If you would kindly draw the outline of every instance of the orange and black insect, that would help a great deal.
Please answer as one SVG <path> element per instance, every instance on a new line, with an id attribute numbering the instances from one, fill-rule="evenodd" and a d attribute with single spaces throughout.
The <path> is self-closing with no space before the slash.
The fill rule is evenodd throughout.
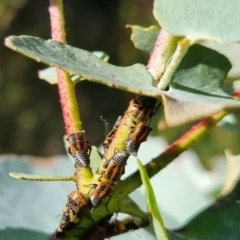
<path id="1" fill-rule="evenodd" d="M 127 159 L 129 155 L 126 151 L 122 151 L 115 153 L 113 157 L 109 160 L 106 161 L 103 166 L 104 170 L 102 173 L 102 175 L 99 179 L 99 180 L 98 184 L 93 184 L 93 189 L 91 192 L 90 200 L 92 205 L 91 211 L 92 211 L 99 206 L 101 202 L 105 197 L 109 196 L 109 200 L 110 200 L 110 196 L 109 195 L 112 191 L 116 182 L 118 182 L 121 176 L 124 172 L 125 167 Z M 106 204 L 106 209 L 107 207 L 107 202 Z"/>
<path id="2" fill-rule="evenodd" d="M 108 122 L 104 119 L 101 117 L 101 120 L 104 121 L 105 125 L 105 131 L 106 135 L 105 139 L 103 143 L 104 151 L 105 152 L 107 151 L 111 143 L 114 136 L 119 125 L 120 121 L 122 117 L 120 115 L 117 120 L 113 126 L 112 130 L 108 133 L 107 134 L 108 130 Z"/>
<path id="3" fill-rule="evenodd" d="M 77 166 L 85 168 L 89 166 L 90 162 L 90 156 L 89 158 L 91 151 L 91 147 L 90 147 L 88 142 L 85 137 L 85 130 L 81 131 L 70 134 L 68 138 L 67 139 L 69 143 L 69 152 L 73 157 L 75 159 L 75 163 Z"/>
<path id="4" fill-rule="evenodd" d="M 154 98 L 143 96 L 134 95 L 134 106 L 138 108 L 140 110 L 145 109 L 151 111 L 151 113 L 147 115 L 149 115 L 151 117 L 156 114 L 157 111 L 160 105 L 160 103 L 156 104 L 157 102 L 158 101 Z"/>
<path id="5" fill-rule="evenodd" d="M 78 191 L 72 191 L 68 197 L 68 200 L 66 205 L 63 211 L 61 221 L 58 228 L 57 229 L 56 236 L 59 237 L 65 233 L 65 232 L 70 230 L 74 228 L 81 220 L 85 214 L 85 213 L 87 206 L 87 202 L 83 195 Z"/>
<path id="6" fill-rule="evenodd" d="M 129 156 L 129 154 L 125 151 L 122 151 L 115 153 L 112 158 L 111 158 L 107 161 L 104 163 L 103 168 L 105 168 L 105 169 L 102 176 L 109 181 L 110 181 L 115 184 L 119 181 L 119 180 L 123 173 L 124 174 L 126 162 Z"/>
<path id="7" fill-rule="evenodd" d="M 101 224 L 96 227 L 96 230 L 91 232 L 91 235 L 86 239 L 91 240 L 101 240 L 105 238 L 107 238 L 126 232 L 130 230 L 134 230 L 148 225 L 149 223 L 149 221 L 143 220 L 139 218 L 125 218 L 127 219 L 108 221 L 102 222 Z"/>
<path id="8" fill-rule="evenodd" d="M 110 199 L 110 197 L 109 195 L 112 191 L 114 187 L 113 185 L 107 182 L 101 181 L 99 181 L 98 184 L 94 184 L 93 189 L 91 192 L 90 200 L 91 202 L 91 211 L 92 211 L 98 207 L 103 199 L 108 196 L 109 196 L 109 199 L 106 204 L 106 208 L 107 208 L 107 204 Z"/>
<path id="9" fill-rule="evenodd" d="M 134 156 L 137 156 L 137 153 L 141 143 L 145 141 L 146 141 L 147 138 L 149 134 L 152 130 L 152 129 L 149 125 L 145 124 L 142 122 L 141 122 L 137 124 L 137 125 L 132 132 L 132 134 L 131 132 L 127 141 L 126 147 L 126 151 L 130 154 Z"/>
<path id="10" fill-rule="evenodd" d="M 136 109 L 132 111 L 131 110 L 130 117 L 133 118 L 137 123 L 139 122 L 143 122 L 145 123 L 150 121 L 152 116 L 156 113 L 160 105 L 161 104 L 155 104 L 157 103 L 156 99 L 148 97 L 142 96 L 138 97 L 140 96 L 135 95 L 133 104 Z"/>

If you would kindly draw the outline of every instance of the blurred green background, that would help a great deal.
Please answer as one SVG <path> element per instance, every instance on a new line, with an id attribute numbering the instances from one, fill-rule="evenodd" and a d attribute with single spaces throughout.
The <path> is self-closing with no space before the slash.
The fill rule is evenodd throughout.
<path id="1" fill-rule="evenodd" d="M 1 154 L 5 153 L 26 154 L 38 156 L 50 156 L 65 153 L 62 138 L 64 134 L 64 129 L 58 95 L 57 86 L 50 85 L 44 81 L 38 79 L 37 72 L 47 66 L 25 57 L 5 47 L 3 43 L 6 36 L 13 35 L 31 35 L 46 39 L 51 38 L 48 7 L 50 1 L 44 0 L 1 0 L 0 7 L 0 87 L 1 91 L 0 112 L 0 124 L 1 128 L 0 139 L 0 150 Z M 135 49 L 130 39 L 131 30 L 125 28 L 126 24 L 133 24 L 146 26 L 157 24 L 152 14 L 153 0 L 113 0 L 68 0 L 64 2 L 68 44 L 90 51 L 101 50 L 110 55 L 110 63 L 117 65 L 126 66 L 139 62 L 146 65 L 149 55 Z M 114 123 L 118 116 L 123 114 L 132 95 L 128 93 L 85 81 L 76 86 L 77 97 L 79 102 L 79 108 L 88 140 L 93 145 L 100 145 L 104 138 L 104 123 L 99 119 L 101 115 L 110 122 L 110 127 Z M 218 126 L 193 147 L 196 151 L 207 168 L 211 166 L 211 156 L 222 154 L 225 148 L 229 148 L 236 154 L 240 153 L 239 143 L 240 137 L 238 124 L 233 127 L 232 132 Z M 191 125 L 189 124 L 180 128 L 176 128 L 161 130 L 161 135 L 171 142 L 186 131 Z M 156 127 L 159 116 L 156 116 L 153 121 Z M 239 115 L 234 116 L 240 121 Z"/>
<path id="2" fill-rule="evenodd" d="M 0 2 L 0 34 L 1 38 L 0 51 L 0 86 L 1 90 L 0 117 L 1 132 L 0 137 L 0 153 L 28 154 L 46 156 L 65 153 L 62 141 L 64 129 L 58 95 L 57 86 L 52 86 L 45 82 L 38 79 L 37 72 L 47 66 L 25 57 L 5 47 L 3 43 L 6 36 L 13 35 L 31 35 L 46 39 L 51 38 L 48 6 L 50 1 L 44 0 L 8 0 Z M 146 63 L 148 55 L 135 49 L 130 40 L 130 30 L 125 28 L 126 23 L 141 24 L 147 26 L 156 23 L 151 13 L 153 1 L 125 0 L 118 1 L 104 0 L 88 0 L 82 1 L 68 0 L 64 2 L 66 23 L 67 39 L 69 44 L 89 51 L 102 50 L 110 55 L 110 63 L 125 66 L 139 62 Z M 87 137 L 91 144 L 98 145 L 104 140 L 104 123 L 99 119 L 101 115 L 112 124 L 125 110 L 132 95 L 128 93 L 85 81 L 76 86 L 77 96 L 79 103 L 79 107 Z"/>

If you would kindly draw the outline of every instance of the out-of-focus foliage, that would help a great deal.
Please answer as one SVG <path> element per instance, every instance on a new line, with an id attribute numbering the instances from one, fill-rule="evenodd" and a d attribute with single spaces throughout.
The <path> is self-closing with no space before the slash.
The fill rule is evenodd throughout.
<path id="1" fill-rule="evenodd" d="M 50 155 L 64 153 L 64 148 L 62 142 L 62 137 L 64 133 L 64 129 L 58 94 L 56 86 L 52 86 L 38 79 L 37 72 L 45 66 L 13 52 L 6 48 L 3 43 L 5 37 L 11 35 L 31 35 L 47 39 L 51 38 L 48 8 L 49 0 L 24 1 L 21 6 L 19 0 L 17 5 L 23 8 L 13 8 L 11 4 L 15 6 L 13 1 L 1 1 L 0 6 L 6 10 L 0 10 L 0 25 L 6 20 L 10 10 L 12 11 L 12 19 L 6 23 L 0 37 L 0 87 L 1 91 L 0 114 L 0 125 L 5 127 L 1 128 L 0 143 L 0 153 L 8 153 L 42 155 Z M 127 23 L 148 25 L 157 24 L 152 15 L 152 1 L 109 1 L 86 0 L 82 1 L 69 0 L 64 2 L 67 34 L 67 40 L 70 45 L 82 48 L 90 51 L 101 50 L 110 55 L 110 63 L 126 66 L 137 62 L 146 63 L 148 55 L 135 49 L 130 39 L 130 30 L 125 28 Z M 82 81 L 76 88 L 79 107 L 87 137 L 91 144 L 98 145 L 104 140 L 104 125 L 100 119 L 101 114 L 110 122 L 110 126 L 114 123 L 117 117 L 123 113 L 132 95 L 100 85 Z"/>
<path id="2" fill-rule="evenodd" d="M 4 32 L 9 26 L 19 10 L 27 3 L 27 0 L 2 0 L 0 3 L 0 15 L 1 19 L 0 24 L 0 37 L 3 33 L 4 35 Z"/>
<path id="3" fill-rule="evenodd" d="M 205 39 L 215 40 L 215 41 L 223 43 L 227 43 L 238 42 L 240 39 L 240 33 L 235 29 L 238 29 L 240 25 L 240 18 L 239 14 L 240 4 L 238 0 L 232 0 L 230 5 L 228 0 L 223 0 L 220 2 L 217 0 L 200 1 L 198 4 L 193 4 L 193 2 L 188 0 L 174 1 L 176 0 L 156 0 L 154 3 L 154 14 L 160 25 L 170 33 L 176 36 L 184 36 L 193 41 Z M 219 24 L 219 12 L 222 12 L 222 16 L 224 17 L 222 24 Z"/>
<path id="4" fill-rule="evenodd" d="M 146 170 L 139 159 L 137 159 L 137 161 L 141 177 L 143 184 L 145 188 L 146 194 L 146 202 L 148 211 L 152 218 L 152 221 L 154 228 L 155 233 L 158 240 L 168 240 L 167 232 L 165 227 L 163 221 L 161 214 L 158 208 L 157 201 L 155 196 L 154 191 L 149 178 L 147 174 Z"/>
<path id="5" fill-rule="evenodd" d="M 0 125 L 5 127 L 1 128 L 0 143 L 0 152 L 5 153 L 13 153 L 41 155 L 50 155 L 64 152 L 62 141 L 64 130 L 57 90 L 57 86 L 51 86 L 43 81 L 38 80 L 37 71 L 46 67 L 19 54 L 15 53 L 3 46 L 3 41 L 6 36 L 28 34 L 46 39 L 50 39 L 48 4 L 47 0 L 26 1 L 14 6 L 21 6 L 21 8 L 8 7 L 13 1 L 1 1 L 0 19 L 6 19 L 6 14 L 12 9 L 12 19 L 6 24 L 0 36 L 2 44 L 0 44 L 0 87 L 1 91 L 0 114 Z M 152 14 L 152 7 L 153 1 L 136 0 L 96 1 L 80 1 L 69 0 L 64 2 L 68 44 L 90 51 L 101 50 L 110 55 L 110 63 L 123 66 L 130 65 L 138 62 L 146 64 L 149 55 L 134 48 L 133 44 L 130 39 L 131 30 L 124 27 L 128 24 L 135 24 L 147 27 L 158 24 Z M 87 137 L 91 144 L 99 145 L 104 140 L 104 126 L 100 118 L 101 114 L 110 122 L 110 126 L 114 123 L 118 115 L 122 114 L 125 110 L 131 95 L 127 93 L 89 82 L 83 82 L 76 85 L 77 96 L 80 103 L 79 107 Z M 230 132 L 223 128 L 216 127 L 193 146 L 206 166 L 210 168 L 212 157 L 222 153 L 224 148 L 231 148 L 234 154 L 239 154 L 240 128 L 236 123 L 235 130 Z M 186 126 L 174 128 L 160 129 L 160 135 L 171 142 L 189 129 L 192 124 L 187 124 Z M 151 125 L 156 126 L 159 116 L 155 115 Z M 235 112 L 236 119 L 240 120 L 240 115 Z M 163 121 L 159 126 L 164 126 Z M 159 133 L 155 130 L 154 135 Z"/>

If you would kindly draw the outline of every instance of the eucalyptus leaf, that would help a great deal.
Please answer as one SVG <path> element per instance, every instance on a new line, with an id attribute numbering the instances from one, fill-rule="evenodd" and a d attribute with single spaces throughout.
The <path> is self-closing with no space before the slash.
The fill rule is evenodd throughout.
<path id="1" fill-rule="evenodd" d="M 225 129 L 225 130 L 233 132 L 237 130 L 238 123 L 237 119 L 234 114 L 230 114 L 226 116 L 217 124 L 217 126 Z"/>
<path id="2" fill-rule="evenodd" d="M 5 43 L 8 47 L 38 61 L 41 61 L 49 65 L 59 67 L 69 72 L 80 76 L 88 80 L 115 88 L 138 94 L 149 96 L 156 96 L 160 94 L 159 89 L 154 86 L 154 80 L 143 64 L 135 64 L 128 67 L 120 67 L 109 64 L 100 59 L 90 52 L 83 50 L 52 40 L 45 41 L 45 40 L 39 38 L 27 36 L 12 36 L 5 39 Z"/>
<path id="3" fill-rule="evenodd" d="M 9 175 L 10 176 L 17 179 L 21 180 L 34 181 L 70 181 L 77 182 L 77 181 L 76 177 L 72 176 L 44 176 L 28 174 L 20 173 L 10 172 Z"/>
<path id="4" fill-rule="evenodd" d="M 46 81 L 52 85 L 57 84 L 57 77 L 56 68 L 54 67 L 49 67 L 38 71 L 38 77 L 41 79 Z"/>
<path id="5" fill-rule="evenodd" d="M 159 28 L 155 26 L 151 26 L 147 28 L 144 28 L 140 26 L 134 25 L 127 25 L 127 27 L 131 28 L 132 32 L 131 37 L 131 39 L 133 43 L 136 48 L 146 52 L 151 52 L 153 49 L 157 40 L 157 39 L 159 32 Z"/>
<path id="6" fill-rule="evenodd" d="M 233 191 L 224 197 L 219 199 L 216 203 L 209 207 L 204 210 L 196 216 L 183 228 L 176 231 L 177 235 L 185 237 L 182 239 L 186 239 L 213 240 L 239 240 L 240 232 L 239 224 L 240 218 L 239 212 L 240 208 L 240 202 L 239 204 L 240 194 L 240 182 L 239 179 Z"/>
<path id="7" fill-rule="evenodd" d="M 33 230 L 39 232 L 45 232 L 49 235 L 55 230 L 59 223 L 61 218 L 60 215 L 66 203 L 67 197 L 72 190 L 76 188 L 76 182 L 49 182 L 45 183 L 36 181 L 20 181 L 13 178 L 9 177 L 9 172 L 26 172 L 33 175 L 37 174 L 46 176 L 53 175 L 65 176 L 73 174 L 74 170 L 72 164 L 66 156 L 57 156 L 49 158 L 39 158 L 25 155 L 21 156 L 13 155 L 1 155 L 0 168 L 0 180 L 1 184 L 0 193 L 0 227 L 2 231 L 0 235 L 1 240 L 39 239 Z M 48 238 L 43 236 L 42 240 L 46 240 Z M 13 203 L 17 201 L 17 205 Z M 23 236 L 29 236 L 29 238 L 25 237 Z M 4 238 L 8 236 L 10 238 Z"/>
<path id="8" fill-rule="evenodd" d="M 192 46 L 187 53 L 178 67 L 173 77 L 168 91 L 160 91 L 154 84 L 153 78 L 143 65 L 138 64 L 128 67 L 118 67 L 105 62 L 89 52 L 66 45 L 53 40 L 46 41 L 42 39 L 33 37 L 23 36 L 18 37 L 13 36 L 6 39 L 5 44 L 9 47 L 39 61 L 42 61 L 48 64 L 57 66 L 91 81 L 135 93 L 163 99 L 166 120 L 169 125 L 179 125 L 183 123 L 208 116 L 220 110 L 226 110 L 238 108 L 240 103 L 232 98 L 223 91 L 220 87 L 228 72 L 231 67 L 231 65 L 225 57 L 215 51 L 199 45 Z"/>
<path id="9" fill-rule="evenodd" d="M 93 173 L 96 172 L 101 161 L 103 156 L 96 146 L 92 146 L 91 154 L 90 156 L 91 162 L 90 160 L 90 165 L 92 169 Z"/>
<path id="10" fill-rule="evenodd" d="M 154 5 L 154 15 L 161 27 L 162 27 L 175 36 L 184 36 L 193 41 L 202 40 L 215 40 L 224 43 L 236 42 L 240 41 L 240 2 L 239 0 L 200 0 L 202 1 L 194 0 L 155 0 Z"/>
<path id="11" fill-rule="evenodd" d="M 240 102 L 229 96 L 221 87 L 222 84 L 227 74 L 231 67 L 231 65 L 227 58 L 215 51 L 200 45 L 193 45 L 189 50 L 180 64 L 173 76 L 170 86 L 169 91 L 165 91 L 162 96 L 163 97 L 165 116 L 168 125 L 179 125 L 192 120 L 203 118 L 222 110 L 240 108 Z"/>
<path id="12" fill-rule="evenodd" d="M 121 202 L 119 210 L 119 212 L 128 214 L 129 215 L 134 216 L 140 218 L 146 222 L 150 221 L 149 220 L 149 214 L 143 211 L 137 204 L 133 199 L 128 196 Z"/>
<path id="13" fill-rule="evenodd" d="M 151 215 L 152 216 L 154 229 L 158 240 L 167 240 L 169 239 L 160 213 L 158 209 L 157 201 L 156 200 L 153 189 L 152 187 L 146 171 L 144 167 L 139 159 L 137 159 L 137 161 L 143 184 L 145 186 L 146 192 L 146 198 L 147 206 L 148 210 Z"/>
<path id="14" fill-rule="evenodd" d="M 240 78 L 240 64 L 239 60 L 240 56 L 240 44 L 238 43 L 225 44 L 221 44 L 217 42 L 213 41 L 206 40 L 204 41 L 200 41 L 199 44 L 212 49 L 222 54 L 228 58 L 232 65 L 232 68 L 228 74 L 227 78 L 231 79 L 235 79 L 235 80 Z"/>
<path id="15" fill-rule="evenodd" d="M 57 84 L 57 77 L 56 68 L 54 67 L 48 67 L 48 68 L 38 71 L 38 77 L 43 80 L 44 80 L 53 85 L 53 84 Z M 92 53 L 101 59 L 106 62 L 109 60 L 109 55 L 101 51 L 94 51 Z M 71 79 L 75 84 L 85 79 L 76 75 L 72 75 L 71 78 Z"/>
<path id="16" fill-rule="evenodd" d="M 240 155 L 235 156 L 229 151 L 231 150 L 226 150 L 225 152 L 227 160 L 227 171 L 225 183 L 223 188 L 220 194 L 220 196 L 225 196 L 228 194 L 233 191 L 233 190 L 240 178 Z"/>
<path id="17" fill-rule="evenodd" d="M 7 228 L 5 229 L 0 229 L 0 239 L 3 240 L 40 240 L 47 240 L 49 235 L 40 231 L 36 231 L 28 229 L 18 228 Z"/>
<path id="18" fill-rule="evenodd" d="M 39 70 L 38 73 L 38 77 L 43 80 L 44 80 L 52 85 L 57 84 L 57 77 L 56 68 L 54 67 L 49 67 L 42 70 Z M 71 79 L 75 84 L 83 80 L 85 79 L 76 75 L 71 75 Z"/>

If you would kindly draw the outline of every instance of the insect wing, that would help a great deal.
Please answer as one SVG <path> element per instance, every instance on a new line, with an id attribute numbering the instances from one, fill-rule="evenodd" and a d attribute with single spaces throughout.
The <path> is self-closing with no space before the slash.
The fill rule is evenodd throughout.
<path id="1" fill-rule="evenodd" d="M 77 151 L 73 156 L 75 160 L 75 164 L 80 167 L 85 168 L 87 168 L 88 167 L 90 163 L 90 159 L 88 153 L 85 151 Z"/>
<path id="2" fill-rule="evenodd" d="M 145 124 L 142 122 L 140 122 L 133 131 L 130 135 L 128 140 L 127 142 L 126 149 L 128 153 L 134 156 L 137 156 L 138 150 L 142 142 L 146 141 L 147 138 L 149 134 L 152 130 L 152 129 L 149 125 Z"/>
<path id="3" fill-rule="evenodd" d="M 115 164 L 115 163 L 111 161 L 108 165 L 108 166 L 106 170 L 103 175 L 104 177 L 105 178 L 110 181 L 114 183 L 114 184 L 119 181 L 119 180 L 123 173 L 124 175 L 125 167 L 119 166 Z"/>
<path id="4" fill-rule="evenodd" d="M 92 207 L 91 211 L 92 211 L 99 206 L 102 200 L 110 194 L 113 189 L 113 186 L 110 184 L 106 182 L 99 182 L 97 186 L 93 190 L 91 193 L 90 202 L 91 200 Z"/>
<path id="5" fill-rule="evenodd" d="M 63 212 L 60 224 L 58 228 L 59 231 L 61 232 L 68 231 L 75 227 L 77 223 L 79 223 L 83 216 L 84 216 L 87 206 L 87 202 L 83 195 L 80 192 L 76 191 L 72 191 L 68 197 L 68 201 L 63 211 Z"/>
<path id="6" fill-rule="evenodd" d="M 123 117 L 119 116 L 112 129 L 106 136 L 106 137 L 103 143 L 104 151 L 106 152 L 110 145 L 112 140 L 119 125 L 122 118 Z"/>
<path id="7" fill-rule="evenodd" d="M 70 150 L 73 155 L 74 155 L 76 151 L 82 151 L 80 150 L 88 151 L 88 143 L 85 137 L 85 131 L 78 131 L 80 132 L 76 132 L 69 135 L 68 139 L 70 147 Z"/>

